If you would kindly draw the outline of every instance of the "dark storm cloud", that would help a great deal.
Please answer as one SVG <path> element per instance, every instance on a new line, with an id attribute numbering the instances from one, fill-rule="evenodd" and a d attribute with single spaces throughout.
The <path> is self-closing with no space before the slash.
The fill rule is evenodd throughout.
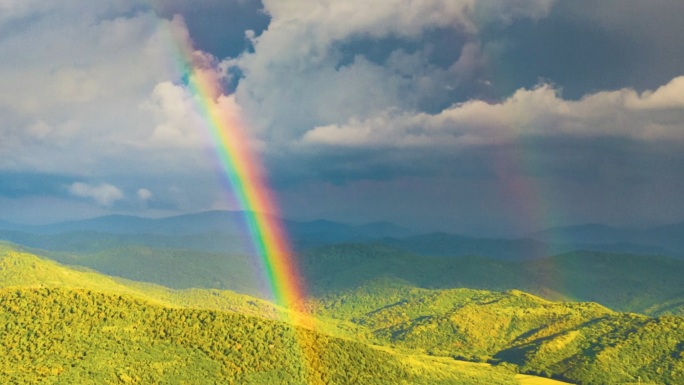
<path id="1" fill-rule="evenodd" d="M 329 148 L 304 155 L 289 153 L 268 157 L 266 165 L 270 172 L 270 178 L 275 188 L 284 188 L 316 180 L 325 181 L 338 185 L 344 184 L 355 180 L 369 180 L 384 181 L 407 176 L 445 176 L 469 179 L 490 178 L 494 177 L 488 159 L 489 150 L 481 149 L 474 149 L 463 152 L 457 152 L 449 150 L 417 149 L 410 151 L 400 151 L 393 149 L 353 149 L 343 148 L 333 149 Z"/>
<path id="2" fill-rule="evenodd" d="M 578 98 L 587 93 L 629 87 L 639 90 L 652 89 L 681 74 L 684 60 L 684 47 L 680 40 L 684 33 L 684 2 L 676 0 L 657 0 L 653 1 L 621 0 L 594 1 L 590 0 L 563 0 L 555 3 L 548 17 L 537 21 L 521 20 L 507 28 L 490 28 L 483 36 L 489 57 L 492 81 L 502 97 L 521 87 L 532 87 L 542 79 L 550 81 L 563 88 L 565 97 Z"/>
<path id="3" fill-rule="evenodd" d="M 263 6 L 260 0 L 204 0 L 196 1 L 174 0 L 153 0 L 152 4 L 160 16 L 170 19 L 177 14 L 182 15 L 197 49 L 210 53 L 218 58 L 235 57 L 250 47 L 245 34 L 247 30 L 253 31 L 257 36 L 267 28 L 270 18 L 263 10 Z"/>

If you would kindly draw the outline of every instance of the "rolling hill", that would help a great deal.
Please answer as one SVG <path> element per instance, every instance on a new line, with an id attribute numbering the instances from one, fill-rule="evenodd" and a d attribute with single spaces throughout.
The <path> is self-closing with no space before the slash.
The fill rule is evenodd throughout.
<path id="1" fill-rule="evenodd" d="M 365 344 L 361 330 L 343 322 L 320 318 L 314 331 L 277 321 L 286 311 L 264 301 L 230 292 L 214 290 L 172 290 L 154 285 L 108 277 L 91 271 L 71 269 L 4 244 L 0 248 L 0 324 L 3 329 L 0 340 L 0 382 L 19 384 L 47 383 L 60 384 L 91 384 L 110 383 L 133 384 L 166 383 L 204 384 L 210 383 L 263 384 L 356 384 L 516 384 L 515 373 L 505 368 L 483 367 L 453 361 L 435 362 L 433 358 L 418 354 L 409 354 Z"/>
<path id="2" fill-rule="evenodd" d="M 684 261 L 663 257 L 583 251 L 567 253 L 528 261 L 504 261 L 479 257 L 441 257 L 418 255 L 383 245 L 348 244 L 328 246 L 308 251 L 301 256 L 302 269 L 313 292 L 318 296 L 356 287 L 376 278 L 389 276 L 402 279 L 417 287 L 442 289 L 453 288 L 464 288 L 503 291 L 516 289 L 538 295 L 547 299 L 597 302 L 614 310 L 644 313 L 649 315 L 684 314 L 684 307 L 680 307 L 684 296 Z"/>
<path id="3" fill-rule="evenodd" d="M 29 246 L 47 249 L 78 252 L 103 249 L 98 244 L 113 245 L 131 244 L 158 247 L 183 247 L 189 249 L 208 251 L 236 251 L 247 252 L 251 250 L 246 213 L 241 211 L 208 211 L 199 213 L 159 218 L 147 218 L 125 215 L 113 215 L 81 220 L 69 221 L 43 225 L 24 225 L 0 222 L 0 238 Z M 386 237 L 401 237 L 411 235 L 412 231 L 387 222 L 377 222 L 358 225 L 351 225 L 326 220 L 298 221 L 283 219 L 283 224 L 290 238 L 296 246 L 303 248 L 341 242 L 363 241 Z"/>
<path id="4" fill-rule="evenodd" d="M 598 302 L 614 310 L 636 312 L 648 315 L 684 315 L 684 261 L 660 256 L 586 251 L 576 251 L 527 260 L 505 260 L 475 256 L 458 257 L 422 255 L 384 244 L 356 243 L 330 245 L 308 249 L 296 255 L 311 292 L 317 295 L 357 286 L 379 277 L 392 276 L 403 279 L 418 287 L 443 289 L 452 288 L 466 288 L 503 291 L 514 289 L 525 291 L 552 300 L 570 300 Z M 50 244 L 44 245 L 49 249 L 35 251 L 63 264 L 84 266 L 106 274 L 134 280 L 150 282 L 177 289 L 196 288 L 226 289 L 264 298 L 266 294 L 265 285 L 260 274 L 258 259 L 245 253 L 196 250 L 181 235 L 170 245 L 153 246 L 130 244 L 126 241 L 122 242 L 113 235 L 109 242 L 99 242 L 96 236 L 90 239 L 87 233 L 80 233 L 77 244 L 86 243 L 89 248 L 77 246 L 86 251 L 76 252 L 50 249 Z M 155 236 L 125 235 L 149 240 Z M 216 243 L 231 241 L 215 235 Z M 214 238 L 208 237 L 200 242 L 212 243 Z"/>
<path id="5" fill-rule="evenodd" d="M 440 232 L 434 233 L 415 235 L 398 238 L 387 237 L 375 240 L 374 242 L 409 251 L 422 255 L 454 257 L 471 256 L 478 256 L 509 261 L 523 261 L 544 258 L 552 255 L 577 251 L 592 251 L 649 255 L 661 255 L 675 257 L 683 257 L 684 253 L 653 244 L 645 245 L 626 241 L 614 242 L 601 242 L 593 243 L 580 238 L 570 241 L 562 237 L 537 238 L 531 237 L 509 239 L 499 238 L 478 238 Z"/>
<path id="6" fill-rule="evenodd" d="M 5 330 L 0 341 L 3 358 L 0 362 L 0 377 L 6 383 L 33 383 L 40 382 L 69 384 L 78 383 L 181 383 L 204 384 L 211 382 L 246 384 L 280 383 L 287 384 L 366 383 L 370 384 L 403 383 L 422 383 L 421 379 L 410 375 L 405 367 L 390 355 L 355 342 L 331 337 L 278 322 L 234 313 L 187 309 L 174 309 L 115 295 L 79 289 L 18 289 L 0 290 L 0 318 Z"/>
<path id="7" fill-rule="evenodd" d="M 292 243 L 298 251 L 338 243 L 379 243 L 423 255 L 438 256 L 479 256 L 505 260 L 529 260 L 567 252 L 584 250 L 607 252 L 684 257 L 684 224 L 638 229 L 624 229 L 594 224 L 579 226 L 554 228 L 534 233 L 522 238 L 493 238 L 465 236 L 441 232 L 420 234 L 387 222 L 378 222 L 359 225 L 352 225 L 326 220 L 300 221 L 281 219 Z M 161 218 L 147 218 L 123 215 L 115 215 L 43 225 L 20 225 L 0 221 L 0 239 L 38 248 L 74 252 L 102 251 L 106 248 L 128 245 L 145 246 L 159 248 L 181 248 L 201 251 L 243 253 L 252 252 L 245 212 L 235 211 L 209 211 Z"/>
<path id="8" fill-rule="evenodd" d="M 636 382 L 663 384 L 684 384 L 684 318 L 669 316 L 654 318 L 628 313 L 617 313 L 595 303 L 551 302 L 520 291 L 494 292 L 465 289 L 435 290 L 419 289 L 398 280 L 384 279 L 319 299 L 319 314 L 351 321 L 370 330 L 374 336 L 384 343 L 425 352 L 429 354 L 479 361 L 497 362 L 503 366 L 515 364 L 520 371 L 558 378 L 581 384 L 609 385 Z"/>
<path id="9" fill-rule="evenodd" d="M 216 290 L 173 290 L 154 285 L 107 277 L 92 271 L 68 268 L 4 244 L 0 248 L 0 318 L 4 331 L 0 339 L 0 380 L 13 383 L 169 383 L 203 383 L 209 382 L 252 384 L 276 383 L 291 384 L 518 384 L 517 371 L 563 379 L 580 384 L 608 385 L 638 379 L 663 384 L 680 384 L 684 378 L 684 318 L 667 316 L 657 318 L 616 312 L 595 303 L 553 302 L 519 291 L 496 292 L 468 289 L 424 289 L 396 278 L 382 278 L 319 296 L 308 305 L 316 319 L 314 330 L 277 321 L 289 312 L 252 297 Z M 490 362 L 495 366 L 470 364 L 455 359 Z"/>

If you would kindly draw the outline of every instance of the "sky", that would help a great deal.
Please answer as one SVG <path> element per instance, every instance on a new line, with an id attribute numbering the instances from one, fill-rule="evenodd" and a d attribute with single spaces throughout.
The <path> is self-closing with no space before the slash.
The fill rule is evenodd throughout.
<path id="1" fill-rule="evenodd" d="M 191 45 L 204 70 L 212 72 L 221 89 L 225 107 L 238 114 L 251 141 L 245 144 L 261 159 L 283 217 L 299 220 L 325 219 L 357 224 L 384 220 L 419 231 L 444 231 L 473 235 L 516 236 L 547 227 L 591 223 L 625 226 L 647 226 L 684 221 L 684 24 L 684 2 L 677 0 L 384 0 L 373 2 L 358 0 L 102 0 L 0 0 L 0 220 L 22 223 L 45 223 L 119 213 L 155 217 L 212 210 L 239 210 L 219 163 L 178 53 L 178 44 Z"/>

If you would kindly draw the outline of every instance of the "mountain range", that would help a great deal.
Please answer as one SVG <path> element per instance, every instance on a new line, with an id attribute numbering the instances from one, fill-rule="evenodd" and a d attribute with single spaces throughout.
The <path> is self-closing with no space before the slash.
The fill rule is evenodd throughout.
<path id="1" fill-rule="evenodd" d="M 377 222 L 360 225 L 350 225 L 327 220 L 299 221 L 283 219 L 282 222 L 296 250 L 304 250 L 320 246 L 343 243 L 380 243 L 424 255 L 447 256 L 480 256 L 498 259 L 515 260 L 535 259 L 565 252 L 584 250 L 624 253 L 660 255 L 684 258 L 684 223 L 640 229 L 620 228 L 594 224 L 555 228 L 533 233 L 521 238 L 494 238 L 466 236 L 441 232 L 421 234 L 388 222 Z M 182 248 L 213 252 L 249 253 L 253 252 L 244 211 L 209 211 L 200 213 L 160 218 L 145 218 L 133 216 L 115 215 L 43 225 L 21 225 L 0 221 L 0 238 L 33 247 L 76 252 L 98 250 L 114 245 L 141 245 L 153 247 Z"/>

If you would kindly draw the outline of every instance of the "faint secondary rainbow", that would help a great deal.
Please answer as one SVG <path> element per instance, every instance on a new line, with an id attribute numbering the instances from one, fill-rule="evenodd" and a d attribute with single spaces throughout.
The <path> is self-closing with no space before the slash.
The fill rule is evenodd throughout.
<path id="1" fill-rule="evenodd" d="M 277 304 L 292 310 L 301 310 L 300 306 L 305 296 L 305 289 L 285 231 L 281 222 L 277 205 L 266 180 L 261 162 L 252 152 L 250 145 L 251 141 L 246 133 L 243 123 L 237 113 L 221 106 L 221 98 L 226 98 L 215 71 L 210 68 L 202 68 L 196 64 L 195 52 L 187 36 L 172 36 L 178 63 L 180 63 L 187 87 L 195 99 L 198 110 L 201 114 L 216 151 L 221 168 L 229 180 L 233 192 L 240 207 L 244 212 L 251 240 L 259 257 L 274 300 Z M 307 321 L 309 317 L 290 315 L 291 321 L 304 326 L 311 326 Z M 178 32 L 172 30 L 170 34 L 174 35 Z"/>

